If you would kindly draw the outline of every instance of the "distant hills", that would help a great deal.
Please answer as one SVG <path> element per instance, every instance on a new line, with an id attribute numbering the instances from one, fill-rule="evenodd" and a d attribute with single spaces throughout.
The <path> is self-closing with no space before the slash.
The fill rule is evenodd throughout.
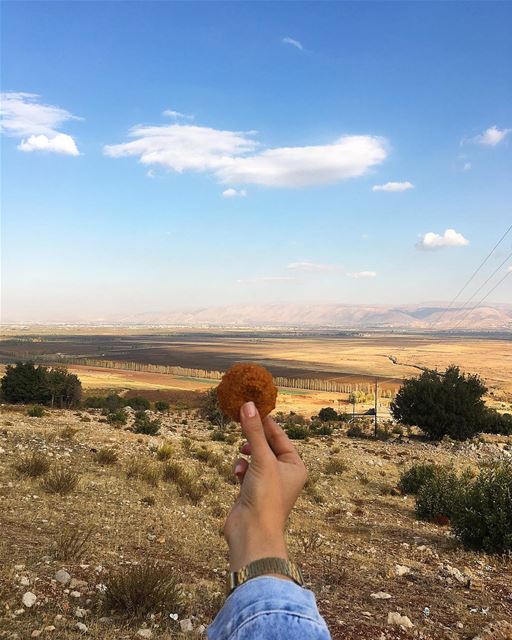
<path id="1" fill-rule="evenodd" d="M 455 307 L 448 309 L 446 305 L 354 305 L 331 303 L 272 303 L 253 305 L 235 305 L 215 307 L 209 307 L 163 312 L 147 312 L 115 319 L 120 323 L 150 325 L 172 325 L 226 327 L 324 327 L 350 329 L 391 329 L 497 331 L 512 330 L 512 304 L 491 304 L 474 309 L 461 308 Z"/>

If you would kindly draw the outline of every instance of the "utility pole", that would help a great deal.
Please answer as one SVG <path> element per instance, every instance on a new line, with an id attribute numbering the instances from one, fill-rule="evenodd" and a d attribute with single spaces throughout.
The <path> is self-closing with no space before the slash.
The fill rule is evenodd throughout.
<path id="1" fill-rule="evenodd" d="M 374 432 L 375 438 L 377 437 L 378 419 L 377 415 L 378 407 L 378 378 L 375 378 L 374 399 Z"/>

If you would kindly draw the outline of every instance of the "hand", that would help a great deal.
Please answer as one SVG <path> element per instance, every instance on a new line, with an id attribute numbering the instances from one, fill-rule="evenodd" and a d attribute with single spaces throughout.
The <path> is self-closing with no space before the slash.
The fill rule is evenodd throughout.
<path id="1" fill-rule="evenodd" d="M 288 558 L 284 534 L 287 519 L 307 479 L 307 471 L 297 451 L 282 428 L 269 416 L 262 422 L 253 402 L 247 402 L 241 409 L 241 418 L 242 430 L 248 441 L 241 447 L 241 453 L 251 456 L 250 464 L 245 458 L 239 458 L 235 464 L 235 472 L 241 483 L 240 493 L 225 523 L 224 534 L 228 542 L 230 559 L 230 571 L 237 571 L 250 562 L 263 557 L 277 557 Z"/>

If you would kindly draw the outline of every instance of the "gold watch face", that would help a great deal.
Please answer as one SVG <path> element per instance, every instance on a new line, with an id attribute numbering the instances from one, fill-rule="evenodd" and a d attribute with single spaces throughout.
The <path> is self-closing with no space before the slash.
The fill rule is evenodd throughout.
<path id="1" fill-rule="evenodd" d="M 237 572 L 231 572 L 227 578 L 227 586 L 228 594 L 235 588 L 250 579 L 260 576 L 270 574 L 277 574 L 289 577 L 301 587 L 304 583 L 303 577 L 299 567 L 290 561 L 283 558 L 275 558 L 263 558 L 252 562 Z"/>

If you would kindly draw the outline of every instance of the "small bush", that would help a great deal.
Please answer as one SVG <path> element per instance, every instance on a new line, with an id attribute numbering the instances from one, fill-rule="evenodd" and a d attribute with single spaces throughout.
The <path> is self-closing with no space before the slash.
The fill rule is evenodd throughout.
<path id="1" fill-rule="evenodd" d="M 176 485 L 178 492 L 182 497 L 186 497 L 188 499 L 194 504 L 198 504 L 205 494 L 206 494 L 207 488 L 196 481 L 190 472 L 186 470 L 180 465 L 176 463 L 172 463 L 168 462 L 165 466 L 163 472 L 163 478 L 165 481 L 172 482 Z"/>
<path id="2" fill-rule="evenodd" d="M 157 459 L 161 461 L 165 461 L 171 458 L 174 452 L 173 446 L 169 443 L 165 443 L 159 447 L 156 452 Z"/>
<path id="3" fill-rule="evenodd" d="M 42 487 L 46 492 L 54 494 L 66 495 L 70 493 L 78 486 L 79 478 L 78 474 L 72 470 L 64 467 L 54 467 L 43 480 L 41 484 Z"/>
<path id="4" fill-rule="evenodd" d="M 59 432 L 59 438 L 63 440 L 72 440 L 77 433 L 78 433 L 78 429 L 75 429 L 69 425 L 65 427 Z"/>
<path id="5" fill-rule="evenodd" d="M 166 565 L 162 565 L 155 562 L 146 562 L 140 565 L 130 565 L 122 568 L 108 577 L 105 584 L 106 588 L 103 603 L 105 609 L 108 613 L 112 612 L 134 618 L 142 618 L 150 614 L 171 611 L 177 613 L 181 613 L 183 606 L 183 595 L 174 569 Z"/>
<path id="6" fill-rule="evenodd" d="M 218 429 L 213 431 L 210 435 L 210 439 L 213 441 L 219 441 L 223 442 L 226 441 L 226 435 L 223 430 Z"/>
<path id="7" fill-rule="evenodd" d="M 318 416 L 322 422 L 336 421 L 338 419 L 338 415 L 336 411 L 331 407 L 325 407 L 320 410 Z"/>
<path id="8" fill-rule="evenodd" d="M 125 425 L 127 422 L 127 416 L 126 412 L 122 409 L 116 409 L 118 410 L 111 411 L 107 414 L 106 419 L 109 424 L 116 425 Z"/>
<path id="9" fill-rule="evenodd" d="M 156 401 L 155 404 L 155 410 L 162 413 L 167 412 L 168 414 L 170 407 L 170 406 L 169 402 L 163 401 Z"/>
<path id="10" fill-rule="evenodd" d="M 512 552 L 512 463 L 500 463 L 481 469 L 479 475 L 472 481 L 461 485 L 460 492 L 457 503 L 452 515 L 452 524 L 454 532 L 466 547 L 491 553 L 505 554 Z"/>
<path id="11" fill-rule="evenodd" d="M 137 412 L 133 426 L 134 433 L 146 435 L 158 435 L 161 425 L 159 418 L 152 419 L 143 411 L 139 411 L 141 412 Z"/>
<path id="12" fill-rule="evenodd" d="M 338 457 L 331 457 L 325 462 L 324 472 L 329 475 L 338 475 L 343 473 L 348 470 L 348 465 L 345 460 Z"/>
<path id="13" fill-rule="evenodd" d="M 179 464 L 175 462 L 167 462 L 163 468 L 162 476 L 164 481 L 169 482 L 177 483 L 185 471 L 183 467 Z"/>
<path id="14" fill-rule="evenodd" d="M 126 477 L 130 479 L 134 478 L 142 480 L 151 486 L 157 486 L 161 476 L 161 472 L 160 468 L 157 464 L 150 460 L 142 458 L 132 458 L 127 464 L 125 469 Z"/>
<path id="15" fill-rule="evenodd" d="M 416 463 L 401 474 L 398 486 L 400 490 L 403 494 L 417 494 L 423 485 L 434 477 L 441 467 L 438 465 L 431 463 Z"/>
<path id="16" fill-rule="evenodd" d="M 80 561 L 88 551 L 90 538 L 95 528 L 90 528 L 84 531 L 82 531 L 74 526 L 68 524 L 64 524 L 58 533 L 52 545 L 51 552 L 55 559 L 63 561 Z"/>
<path id="17" fill-rule="evenodd" d="M 113 449 L 109 448 L 102 448 L 96 452 L 94 457 L 96 462 L 101 465 L 112 465 L 118 463 L 118 455 Z"/>
<path id="18" fill-rule="evenodd" d="M 36 418 L 42 417 L 45 413 L 44 408 L 39 405 L 35 405 L 27 409 L 27 415 L 30 417 L 38 417 Z"/>
<path id="19" fill-rule="evenodd" d="M 416 500 L 416 514 L 419 519 L 431 521 L 437 519 L 451 519 L 458 497 L 460 481 L 455 471 L 445 468 L 440 468 L 433 476 L 422 485 L 418 492 Z"/>
<path id="20" fill-rule="evenodd" d="M 126 405 L 137 411 L 140 410 L 150 410 L 150 401 L 143 397 L 139 396 L 135 396 L 135 397 L 124 400 L 125 407 Z"/>
<path id="21" fill-rule="evenodd" d="M 309 473 L 308 477 L 304 486 L 304 491 L 312 501 L 318 504 L 324 503 L 325 499 L 319 488 L 317 484 L 319 477 L 317 474 Z"/>
<path id="22" fill-rule="evenodd" d="M 391 432 L 387 425 L 382 426 L 384 427 L 377 427 L 375 434 L 377 440 L 385 441 L 389 440 L 392 436 Z"/>
<path id="23" fill-rule="evenodd" d="M 287 434 L 290 439 L 299 440 L 303 440 L 307 438 L 309 434 L 309 430 L 305 426 L 297 424 L 289 425 L 286 429 Z"/>
<path id="24" fill-rule="evenodd" d="M 47 473 L 50 468 L 50 463 L 44 454 L 37 452 L 34 452 L 23 455 L 19 460 L 15 462 L 14 468 L 19 474 L 34 478 L 39 477 Z"/>
<path id="25" fill-rule="evenodd" d="M 331 425 L 324 423 L 318 426 L 312 424 L 311 428 L 311 432 L 316 436 L 329 436 L 333 434 L 334 429 Z"/>

